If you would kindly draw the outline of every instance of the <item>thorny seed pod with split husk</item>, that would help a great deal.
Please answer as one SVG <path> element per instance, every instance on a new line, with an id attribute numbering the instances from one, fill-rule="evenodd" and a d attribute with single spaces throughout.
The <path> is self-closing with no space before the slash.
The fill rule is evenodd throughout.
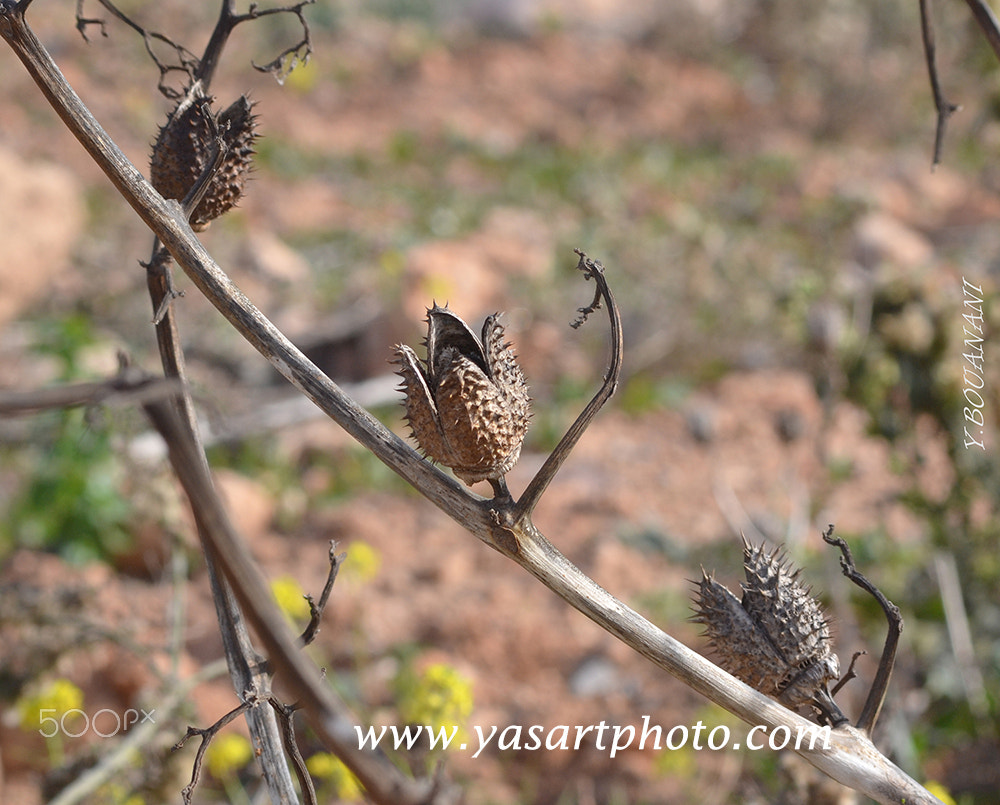
<path id="1" fill-rule="evenodd" d="M 410 347 L 399 345 L 396 349 L 396 362 L 400 364 L 406 418 L 420 447 L 429 458 L 452 469 L 459 478 L 470 485 L 478 481 L 499 479 L 511 469 L 518 459 L 530 416 L 528 389 L 510 344 L 504 340 L 504 330 L 496 314 L 488 317 L 483 325 L 481 340 L 450 308 L 434 305 L 428 312 L 427 359 L 421 362 Z"/>
<path id="2" fill-rule="evenodd" d="M 798 578 L 800 570 L 790 571 L 785 557 L 776 549 L 768 553 L 763 546 L 752 546 L 744 539 L 744 566 L 746 581 L 742 586 L 742 600 L 703 570 L 695 603 L 696 614 L 692 620 L 702 623 L 721 666 L 739 679 L 793 709 L 810 705 L 818 709 L 826 721 L 836 725 L 847 720 L 834 702 L 827 688 L 828 681 L 839 678 L 839 660 L 832 651 L 829 624 L 819 604 Z"/>
<path id="3" fill-rule="evenodd" d="M 191 217 L 192 226 L 197 232 L 206 229 L 210 222 L 236 205 L 244 193 L 246 180 L 252 166 L 257 118 L 251 111 L 253 106 L 245 94 L 217 115 L 210 109 L 212 100 L 204 95 L 200 82 L 196 82 L 179 102 L 160 131 L 152 152 L 150 176 L 151 183 L 164 198 L 183 200 L 199 178 L 213 156 L 213 130 L 206 115 L 212 115 L 225 150 L 224 159 Z"/>

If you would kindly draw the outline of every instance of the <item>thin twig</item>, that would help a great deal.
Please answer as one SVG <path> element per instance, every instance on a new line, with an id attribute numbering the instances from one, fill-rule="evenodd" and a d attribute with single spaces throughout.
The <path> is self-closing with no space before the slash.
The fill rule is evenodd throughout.
<path id="1" fill-rule="evenodd" d="M 315 789 L 295 737 L 293 716 L 297 707 L 280 703 L 275 697 L 271 696 L 268 701 L 274 710 L 282 726 L 282 735 L 285 749 L 291 760 L 307 805 L 318 805 Z"/>
<path id="2" fill-rule="evenodd" d="M 920 0 L 919 5 L 920 11 L 922 38 L 933 97 L 937 113 L 937 121 L 932 166 L 940 163 L 943 142 L 948 120 L 953 113 L 957 111 L 959 107 L 947 101 L 941 88 L 936 67 L 936 50 L 934 38 L 933 25 L 930 15 L 929 4 L 930 0 Z"/>
<path id="3" fill-rule="evenodd" d="M 887 635 L 875 677 L 856 726 L 870 736 L 882 708 L 893 668 L 899 639 L 903 626 L 903 621 L 899 608 L 888 600 L 883 593 L 856 568 L 849 547 L 843 538 L 833 536 L 834 527 L 832 523 L 822 535 L 825 542 L 839 548 L 841 552 L 841 566 L 843 574 L 854 583 L 872 595 L 880 605 L 886 617 L 888 625 Z"/>
<path id="4" fill-rule="evenodd" d="M 224 727 L 254 706 L 255 700 L 248 699 L 223 716 L 208 728 L 197 728 L 189 725 L 185 735 L 172 748 L 174 752 L 180 750 L 191 737 L 200 736 L 201 740 L 192 765 L 192 776 L 189 784 L 182 789 L 182 796 L 186 805 L 190 805 L 192 796 L 200 778 L 205 753 L 216 734 Z"/>
<path id="5" fill-rule="evenodd" d="M 996 57 L 1000 60 L 1000 25 L 990 6 L 983 0 L 966 0 L 976 22 L 979 26 Z"/>
<path id="6" fill-rule="evenodd" d="M 623 340 L 620 312 L 605 277 L 603 264 L 589 258 L 581 250 L 575 250 L 579 257 L 577 268 L 582 272 L 586 280 L 594 279 L 596 286 L 595 297 L 591 305 L 577 310 L 582 315 L 570 326 L 579 327 L 589 315 L 600 307 L 601 299 L 605 301 L 610 322 L 611 356 L 609 366 L 600 389 L 570 427 L 529 484 L 513 509 L 512 516 L 513 522 L 517 523 L 530 516 L 542 495 L 576 444 L 599 411 L 614 393 L 618 385 L 622 368 Z"/>
<path id="7" fill-rule="evenodd" d="M 311 595 L 306 596 L 310 609 L 310 620 L 300 638 L 303 645 L 309 645 L 314 641 L 320 630 L 320 622 L 336 579 L 340 567 L 347 555 L 346 553 L 336 554 L 337 542 L 333 539 L 330 543 L 329 552 L 330 571 L 318 603 L 315 603 Z"/>
<path id="8" fill-rule="evenodd" d="M 207 95 L 230 34 L 239 24 L 277 14 L 291 14 L 297 17 L 303 31 L 301 40 L 285 49 L 274 59 L 265 65 L 251 64 L 258 71 L 272 73 L 280 83 L 297 65 L 307 63 L 312 53 L 310 30 L 303 13 L 305 7 L 313 4 L 316 0 L 302 0 L 294 5 L 263 9 L 252 3 L 245 14 L 237 14 L 235 0 L 222 0 L 219 16 L 201 58 L 164 34 L 146 29 L 123 12 L 110 0 L 96 0 L 108 13 L 140 35 L 143 39 L 147 53 L 160 73 L 158 89 L 166 98 L 179 99 L 192 84 L 200 80 Z M 77 0 L 76 27 L 86 41 L 89 26 L 99 26 L 102 36 L 107 36 L 105 20 L 84 16 L 83 8 L 85 0 Z M 163 62 L 153 48 L 155 43 L 161 43 L 174 51 L 176 63 Z M 166 83 L 169 75 L 180 72 L 186 77 L 183 90 L 175 89 Z"/>
<path id="9" fill-rule="evenodd" d="M 854 652 L 852 659 L 846 672 L 830 692 L 831 697 L 835 696 L 847 683 L 857 677 L 855 666 L 858 659 L 862 656 L 867 654 L 866 650 Z"/>

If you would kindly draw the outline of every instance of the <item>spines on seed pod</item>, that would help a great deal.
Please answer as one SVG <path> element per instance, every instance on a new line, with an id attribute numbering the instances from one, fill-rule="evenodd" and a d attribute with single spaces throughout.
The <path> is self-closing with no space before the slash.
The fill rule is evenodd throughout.
<path id="1" fill-rule="evenodd" d="M 405 396 L 406 417 L 420 446 L 429 458 L 453 469 L 456 475 L 470 485 L 481 480 L 500 478 L 512 468 L 518 459 L 530 416 L 527 386 L 509 345 L 503 341 L 503 328 L 492 315 L 485 321 L 482 342 L 464 321 L 447 308 L 435 305 L 428 312 L 427 360 L 420 363 L 412 349 L 401 345 L 395 349 Z"/>
<path id="2" fill-rule="evenodd" d="M 210 222 L 235 206 L 243 195 L 255 152 L 254 143 L 258 136 L 256 129 L 256 116 L 252 114 L 252 104 L 245 94 L 217 115 L 211 110 L 212 99 L 204 95 L 200 82 L 196 82 L 179 102 L 160 131 L 153 147 L 150 171 L 151 183 L 164 198 L 183 200 L 202 174 L 213 155 L 213 121 L 226 153 L 223 160 L 191 217 L 192 228 L 204 230 Z"/>
<path id="3" fill-rule="evenodd" d="M 746 581 L 742 586 L 743 596 L 739 599 L 704 571 L 695 600 L 695 621 L 702 623 L 721 666 L 751 686 L 793 708 L 811 705 L 819 709 L 828 722 L 839 724 L 846 720 L 827 690 L 827 683 L 839 677 L 839 660 L 833 653 L 828 622 L 819 604 L 799 580 L 799 571 L 790 569 L 785 558 L 776 550 L 768 552 L 761 546 L 752 546 L 744 540 L 744 566 Z"/>

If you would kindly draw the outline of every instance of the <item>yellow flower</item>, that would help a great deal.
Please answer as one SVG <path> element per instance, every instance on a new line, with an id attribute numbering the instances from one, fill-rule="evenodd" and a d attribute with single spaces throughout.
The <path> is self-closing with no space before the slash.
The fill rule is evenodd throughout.
<path id="1" fill-rule="evenodd" d="M 338 757 L 330 753 L 321 752 L 311 756 L 306 762 L 307 770 L 315 777 L 329 782 L 337 798 L 346 801 L 357 801 L 362 799 L 364 790 L 357 778 Z"/>
<path id="2" fill-rule="evenodd" d="M 934 781 L 930 781 L 925 784 L 925 788 L 933 795 L 946 805 L 956 805 L 956 801 L 950 794 L 947 788 L 941 783 Z"/>
<path id="3" fill-rule="evenodd" d="M 213 739 L 206 753 L 206 761 L 210 772 L 217 780 L 223 780 L 234 775 L 241 769 L 249 763 L 253 756 L 253 750 L 250 741 L 245 737 L 237 733 L 226 733 L 217 736 Z"/>
<path id="4" fill-rule="evenodd" d="M 69 680 L 61 678 L 53 681 L 33 695 L 25 696 L 18 700 L 17 705 L 20 726 L 27 731 L 34 731 L 43 728 L 43 722 L 52 730 L 51 721 L 62 723 L 63 717 L 69 712 L 83 709 L 83 691 Z"/>
<path id="5" fill-rule="evenodd" d="M 304 619 L 310 616 L 310 609 L 303 590 L 297 581 L 293 577 L 285 575 L 274 580 L 270 584 L 272 593 L 279 607 L 289 619 Z"/>
<path id="6" fill-rule="evenodd" d="M 381 554 L 376 548 L 364 541 L 355 541 L 350 544 L 347 553 L 347 558 L 341 570 L 348 578 L 363 582 L 371 581 L 378 573 L 381 563 Z"/>
<path id="7" fill-rule="evenodd" d="M 417 679 L 408 674 L 399 681 L 399 709 L 404 719 L 409 723 L 429 726 L 434 729 L 458 727 L 461 734 L 465 722 L 471 714 L 473 706 L 472 683 L 454 668 L 444 663 L 437 663 L 427 667 Z"/>

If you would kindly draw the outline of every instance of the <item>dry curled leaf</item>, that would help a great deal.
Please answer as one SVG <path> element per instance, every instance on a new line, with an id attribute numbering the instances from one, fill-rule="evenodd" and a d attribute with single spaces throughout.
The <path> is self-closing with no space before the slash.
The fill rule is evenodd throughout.
<path id="1" fill-rule="evenodd" d="M 210 222 L 236 205 L 244 193 L 254 154 L 254 143 L 258 136 L 256 129 L 256 116 L 251 113 L 252 105 L 245 94 L 217 115 L 211 109 L 212 100 L 204 95 L 200 82 L 196 82 L 179 102 L 160 131 L 153 147 L 150 174 L 151 183 L 164 198 L 183 200 L 213 158 L 213 126 L 208 116 L 213 115 L 215 129 L 225 150 L 224 159 L 191 217 L 192 227 L 197 231 L 205 230 Z"/>
<path id="2" fill-rule="evenodd" d="M 421 362 L 410 347 L 400 344 L 396 349 L 407 420 L 420 447 L 429 458 L 452 469 L 458 477 L 470 485 L 481 480 L 500 478 L 512 468 L 518 459 L 530 416 L 528 389 L 510 344 L 504 340 L 504 330 L 496 315 L 489 316 L 483 325 L 481 340 L 451 309 L 434 305 L 428 312 L 427 359 Z"/>
<path id="3" fill-rule="evenodd" d="M 695 621 L 703 624 L 720 665 L 742 681 L 794 709 L 809 705 L 817 707 L 827 720 L 835 724 L 847 721 L 829 694 L 827 684 L 839 676 L 839 660 L 832 650 L 829 623 L 819 604 L 799 580 L 799 570 L 790 570 L 785 557 L 776 549 L 767 553 L 763 545 L 753 546 L 744 540 L 744 566 L 746 581 L 742 586 L 742 600 L 703 570 L 695 602 Z"/>

